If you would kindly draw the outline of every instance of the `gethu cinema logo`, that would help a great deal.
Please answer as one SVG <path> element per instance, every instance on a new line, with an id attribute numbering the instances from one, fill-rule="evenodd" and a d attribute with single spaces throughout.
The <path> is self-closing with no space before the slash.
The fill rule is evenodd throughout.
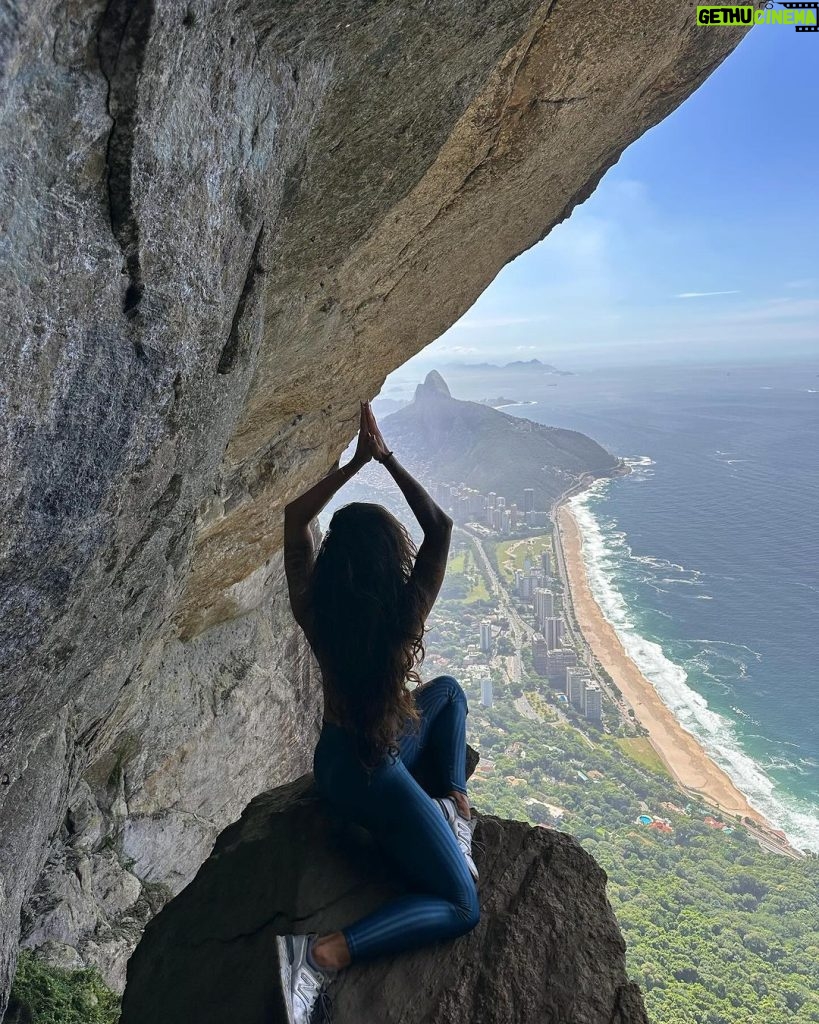
<path id="1" fill-rule="evenodd" d="M 697 25 L 746 25 L 773 24 L 794 25 L 797 31 L 817 31 L 819 27 L 817 15 L 819 11 L 819 0 L 812 3 L 787 3 L 787 9 L 775 9 L 767 6 L 758 10 L 751 5 L 723 6 L 697 6 Z"/>

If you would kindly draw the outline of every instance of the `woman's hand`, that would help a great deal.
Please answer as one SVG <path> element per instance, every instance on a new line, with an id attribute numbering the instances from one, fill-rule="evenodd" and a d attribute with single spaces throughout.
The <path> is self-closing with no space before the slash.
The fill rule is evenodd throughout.
<path id="1" fill-rule="evenodd" d="M 354 466 L 356 470 L 367 463 L 373 456 L 369 422 L 367 414 L 367 410 L 369 403 L 360 402 L 360 412 L 359 431 L 356 448 L 353 456 L 349 464 Z"/>
<path id="2" fill-rule="evenodd" d="M 369 443 L 371 455 L 377 461 L 382 461 L 384 457 L 391 453 L 379 429 L 369 402 L 366 402 L 363 407 L 365 411 L 369 434 Z"/>

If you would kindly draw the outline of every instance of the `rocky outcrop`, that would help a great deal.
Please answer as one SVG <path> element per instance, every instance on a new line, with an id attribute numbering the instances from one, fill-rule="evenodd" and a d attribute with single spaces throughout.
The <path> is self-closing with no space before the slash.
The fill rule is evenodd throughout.
<path id="1" fill-rule="evenodd" d="M 193 873 L 211 841 L 256 791 L 303 772 L 316 731 L 317 693 L 300 640 L 282 602 L 281 511 L 289 496 L 330 467 L 354 431 L 358 398 L 374 395 L 386 373 L 454 323 L 508 260 L 536 242 L 586 197 L 626 145 L 676 107 L 736 45 L 743 30 L 697 28 L 690 7 L 667 0 L 453 2 L 432 5 L 244 0 L 0 0 L 0 220 L 1 253 L 0 502 L 0 1015 L 15 961 L 22 907 L 29 940 L 74 942 L 119 978 L 137 883 L 178 889 Z M 79 841 L 89 864 L 75 866 L 71 837 L 100 815 Z M 111 849 L 123 868 L 118 883 L 103 849 Z M 92 944 L 110 929 L 115 934 L 107 953 Z M 76 913 L 60 913 L 57 903 L 82 898 Z"/>
<path id="2" fill-rule="evenodd" d="M 648 1024 L 638 987 L 627 981 L 624 964 L 624 943 L 605 895 L 605 873 L 571 836 L 548 829 L 480 815 L 473 841 L 480 877 L 481 921 L 475 930 L 452 942 L 357 965 L 342 973 L 331 990 L 336 1024 L 630 1024 Z M 334 930 L 403 892 L 365 831 L 337 820 L 313 791 L 310 774 L 292 783 L 257 797 L 219 839 L 192 883 L 151 921 L 129 964 L 121 1024 L 282 1024 L 271 1012 L 276 933 Z"/>
<path id="3" fill-rule="evenodd" d="M 453 398 L 444 379 L 438 371 L 432 370 L 417 387 L 413 401 L 386 418 L 383 428 L 390 444 L 400 451 L 403 462 L 424 479 L 445 483 L 467 482 L 483 493 L 495 492 L 523 509 L 525 488 L 532 488 L 536 510 L 549 510 L 556 500 L 585 479 L 610 475 L 621 470 L 621 463 L 594 440 L 576 431 L 544 425 L 494 409 L 485 404 Z"/>

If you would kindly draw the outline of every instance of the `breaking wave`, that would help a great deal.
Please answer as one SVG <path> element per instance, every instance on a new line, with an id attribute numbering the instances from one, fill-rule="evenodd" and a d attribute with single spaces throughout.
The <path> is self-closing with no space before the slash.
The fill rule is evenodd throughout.
<path id="1" fill-rule="evenodd" d="M 705 697 L 690 686 L 688 670 L 668 656 L 661 643 L 642 635 L 638 628 L 638 607 L 632 607 L 619 584 L 631 574 L 642 584 L 667 593 L 663 587 L 682 584 L 695 587 L 705 584 L 704 572 L 659 558 L 634 554 L 615 520 L 594 510 L 595 502 L 617 481 L 599 480 L 591 488 L 571 499 L 570 507 L 582 535 L 584 561 L 590 588 L 602 612 L 616 632 L 627 654 L 649 681 L 683 727 L 697 738 L 712 759 L 726 772 L 751 805 L 784 831 L 796 847 L 819 851 L 819 819 L 813 806 L 784 791 L 770 773 L 791 763 L 787 758 L 771 758 L 760 764 L 745 751 L 736 722 L 710 708 Z M 751 648 L 717 640 L 691 640 L 690 664 L 712 683 L 720 687 L 720 667 L 743 679 L 751 660 L 760 660 L 761 654 Z M 638 472 L 649 472 L 654 460 L 643 457 L 626 461 L 633 467 L 631 478 L 639 479 Z M 698 595 L 703 599 L 711 599 L 709 595 Z M 748 718 L 738 712 L 737 719 Z"/>

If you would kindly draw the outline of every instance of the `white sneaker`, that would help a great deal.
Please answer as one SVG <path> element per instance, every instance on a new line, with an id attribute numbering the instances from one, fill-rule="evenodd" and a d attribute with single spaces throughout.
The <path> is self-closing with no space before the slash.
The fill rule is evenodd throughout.
<path id="1" fill-rule="evenodd" d="M 477 820 L 473 818 L 466 819 L 460 813 L 453 797 L 444 797 L 442 798 L 435 798 L 454 834 L 472 875 L 476 883 L 479 876 L 478 870 L 471 854 L 472 836 Z"/>
<path id="2" fill-rule="evenodd" d="M 308 944 L 316 933 L 301 935 L 276 935 L 279 964 L 281 994 L 287 1024 L 323 1024 L 330 1021 L 330 1006 L 326 986 L 336 972 L 318 970 L 310 966 L 306 957 Z"/>

